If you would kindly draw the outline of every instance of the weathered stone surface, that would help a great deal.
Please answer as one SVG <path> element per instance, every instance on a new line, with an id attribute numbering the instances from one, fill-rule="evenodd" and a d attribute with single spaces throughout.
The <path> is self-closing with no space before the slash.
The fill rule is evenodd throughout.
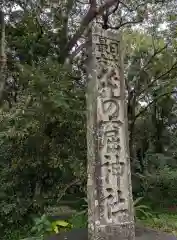
<path id="1" fill-rule="evenodd" d="M 87 125 L 88 171 L 88 202 L 89 240 L 112 240 L 116 239 L 125 240 L 134 240 L 134 223 L 131 182 L 130 168 L 127 127 L 127 120 L 125 104 L 125 90 L 123 74 L 123 68 L 121 48 L 121 38 L 116 33 L 93 26 L 90 36 L 90 44 L 88 48 L 88 72 L 87 111 Z"/>
<path id="2" fill-rule="evenodd" d="M 151 229 L 141 228 L 140 227 L 136 229 L 136 236 L 135 240 L 177 240 L 177 239 L 175 236 L 160 232 Z M 50 237 L 45 239 L 46 240 L 88 240 L 88 233 L 87 229 L 73 229 L 72 231 L 68 232 L 61 233 Z M 121 239 L 119 238 L 117 238 L 117 240 Z"/>

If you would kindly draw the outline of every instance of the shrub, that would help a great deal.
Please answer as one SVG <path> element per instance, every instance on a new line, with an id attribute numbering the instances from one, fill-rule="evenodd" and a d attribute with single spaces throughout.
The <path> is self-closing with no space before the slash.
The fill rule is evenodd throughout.
<path id="1" fill-rule="evenodd" d="M 144 179 L 143 184 L 149 185 L 147 189 L 146 187 L 146 192 L 142 193 L 148 202 L 151 202 L 151 205 L 156 208 L 159 207 L 164 209 L 165 208 L 168 212 L 170 208 L 174 210 L 175 212 L 175 208 L 177 205 L 177 170 L 175 169 L 171 169 L 168 167 L 163 168 L 165 169 L 161 169 L 157 171 L 149 177 Z"/>

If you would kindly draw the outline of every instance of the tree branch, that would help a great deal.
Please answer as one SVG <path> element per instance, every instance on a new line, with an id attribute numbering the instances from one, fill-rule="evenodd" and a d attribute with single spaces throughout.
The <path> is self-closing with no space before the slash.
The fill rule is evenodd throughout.
<path id="1" fill-rule="evenodd" d="M 5 75 L 6 61 L 7 63 L 6 56 L 6 51 L 5 40 L 6 42 L 5 35 L 5 24 L 4 13 L 1 9 L 0 11 L 0 101 L 2 100 L 3 94 L 5 83 Z"/>
<path id="2" fill-rule="evenodd" d="M 80 25 L 80 26 L 76 32 L 73 37 L 67 44 L 61 55 L 63 57 L 61 58 L 65 58 L 68 57 L 69 53 L 73 47 L 79 39 L 82 34 L 84 31 L 86 27 L 88 27 L 89 24 L 96 16 L 101 15 L 103 14 L 105 10 L 110 8 L 111 7 L 115 4 L 116 4 L 118 0 L 107 0 L 104 4 L 97 9 L 93 8 L 93 4 L 95 4 L 96 3 L 92 1 L 92 6 L 91 4 L 90 8 L 85 16 L 82 21 Z"/>
<path id="3" fill-rule="evenodd" d="M 89 41 L 86 41 L 86 42 L 82 44 L 80 46 L 79 45 L 77 49 L 76 47 L 76 50 L 71 54 L 69 58 L 70 59 L 70 63 L 74 58 L 75 57 L 76 57 L 83 48 L 87 45 Z"/>
<path id="4" fill-rule="evenodd" d="M 138 72 L 135 77 L 135 78 L 139 75 L 137 74 L 141 74 L 139 73 L 143 71 L 145 71 L 145 70 L 150 63 L 151 61 L 152 63 L 153 57 L 154 59 L 156 55 L 160 53 L 165 49 L 166 49 L 168 45 L 167 43 L 164 47 L 156 51 L 154 51 L 154 53 L 149 59 L 142 69 L 140 71 L 140 72 Z M 139 94 L 140 95 L 150 87 L 148 86 L 147 88 L 142 90 Z M 155 79 L 154 83 L 156 81 Z"/>
<path id="5" fill-rule="evenodd" d="M 75 184 L 79 183 L 80 181 L 80 179 L 73 179 L 75 180 L 71 181 L 71 183 L 67 184 L 64 188 L 62 192 L 59 194 L 57 202 L 61 202 L 60 201 L 66 193 L 66 192 L 69 188 Z"/>
<path id="6" fill-rule="evenodd" d="M 121 3 L 123 7 L 127 8 L 129 12 L 133 12 L 133 9 L 132 9 L 124 3 L 121 1 L 120 0 L 120 5 Z"/>
<path id="7" fill-rule="evenodd" d="M 2 11 L 0 11 L 0 63 L 1 63 L 0 67 L 1 69 L 5 67 L 3 66 L 6 64 L 6 60 L 5 45 L 5 25 L 4 16 L 4 12 Z"/>
<path id="8" fill-rule="evenodd" d="M 164 47 L 158 50 L 154 51 L 154 53 L 149 59 L 145 65 L 144 64 L 143 70 L 147 69 L 146 68 L 150 63 L 156 55 L 157 55 L 167 48 L 168 44 L 168 42 Z M 154 48 L 155 50 L 155 47 L 153 43 Z"/>
<path id="9" fill-rule="evenodd" d="M 97 5 L 96 0 L 90 0 L 90 6 L 93 10 L 94 12 L 96 9 Z"/>
<path id="10" fill-rule="evenodd" d="M 130 91 L 130 87 L 128 83 L 127 78 L 125 78 L 125 84 L 129 95 Z"/>
<path id="11" fill-rule="evenodd" d="M 115 13 L 118 9 L 120 1 L 118 0 L 116 5 L 115 8 L 107 15 L 109 16 Z"/>
<path id="12" fill-rule="evenodd" d="M 158 50 L 155 50 L 154 53 L 149 59 L 142 69 L 137 73 L 135 77 L 137 77 L 139 73 L 143 71 L 145 71 L 145 70 L 155 57 L 160 53 L 167 48 L 168 44 L 167 43 L 164 47 Z M 158 76 L 160 77 L 154 79 L 151 83 L 149 83 L 147 87 L 142 90 L 142 91 L 138 93 L 138 97 L 139 96 L 151 87 L 152 87 L 155 82 L 163 76 L 161 75 L 162 76 Z M 168 71 L 164 74 L 163 75 L 164 76 L 169 73 L 169 71 L 174 70 L 172 69 L 171 69 Z M 173 69 L 174 64 L 172 67 Z M 138 99 L 141 100 L 141 99 L 142 98 Z M 155 49 L 155 47 L 153 48 Z"/>
<path id="13" fill-rule="evenodd" d="M 108 24 L 108 28 L 115 30 L 118 30 L 122 27 L 126 25 L 130 25 L 140 23 L 143 21 L 141 20 L 137 20 L 139 21 L 133 21 L 121 23 L 120 21 L 120 24 L 117 26 L 113 27 L 109 25 Z"/>
<path id="14" fill-rule="evenodd" d="M 176 61 L 169 70 L 157 77 L 150 83 L 149 83 L 147 87 L 142 90 L 139 94 L 139 96 L 151 87 L 152 87 L 155 82 L 160 79 L 164 77 L 168 74 L 173 70 L 177 68 L 177 61 Z M 140 100 L 143 98 L 138 99 Z"/>
<path id="15" fill-rule="evenodd" d="M 170 94 L 177 93 L 177 90 L 175 90 L 170 92 L 164 93 L 162 94 L 153 99 L 145 108 L 136 115 L 134 121 L 132 122 L 135 122 L 137 118 L 141 115 L 146 112 L 146 111 L 154 102 L 159 100 L 161 98 Z"/>
<path id="16" fill-rule="evenodd" d="M 121 3 L 123 7 L 128 9 L 129 12 L 131 12 L 135 11 L 140 7 L 145 5 L 145 3 L 141 3 L 137 5 L 134 9 L 132 8 L 131 8 L 121 1 L 120 0 L 120 5 Z"/>
<path id="17" fill-rule="evenodd" d="M 90 3 L 89 2 L 85 2 L 85 3 L 81 1 L 77 0 L 75 1 L 77 2 L 84 5 L 89 5 Z"/>

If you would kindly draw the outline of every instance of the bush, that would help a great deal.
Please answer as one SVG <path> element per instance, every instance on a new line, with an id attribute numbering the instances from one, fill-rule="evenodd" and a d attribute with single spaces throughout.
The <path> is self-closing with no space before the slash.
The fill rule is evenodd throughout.
<path id="1" fill-rule="evenodd" d="M 168 212 L 170 209 L 175 211 L 175 207 L 177 206 L 177 170 L 175 169 L 171 169 L 168 167 L 164 167 L 166 168 L 157 171 L 153 174 L 147 178 L 146 178 L 142 181 L 143 189 L 145 189 L 145 193 L 144 191 L 143 194 L 147 201 L 151 203 L 152 207 L 164 209 L 166 209 Z"/>

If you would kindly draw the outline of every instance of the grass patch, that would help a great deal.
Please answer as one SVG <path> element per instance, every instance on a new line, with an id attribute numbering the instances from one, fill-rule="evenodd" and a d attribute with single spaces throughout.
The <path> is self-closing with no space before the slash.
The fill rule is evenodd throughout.
<path id="1" fill-rule="evenodd" d="M 146 226 L 149 227 L 166 232 L 175 234 L 177 237 L 177 214 L 159 213 L 153 214 L 152 212 L 152 218 L 148 218 L 139 220 L 141 222 Z"/>

